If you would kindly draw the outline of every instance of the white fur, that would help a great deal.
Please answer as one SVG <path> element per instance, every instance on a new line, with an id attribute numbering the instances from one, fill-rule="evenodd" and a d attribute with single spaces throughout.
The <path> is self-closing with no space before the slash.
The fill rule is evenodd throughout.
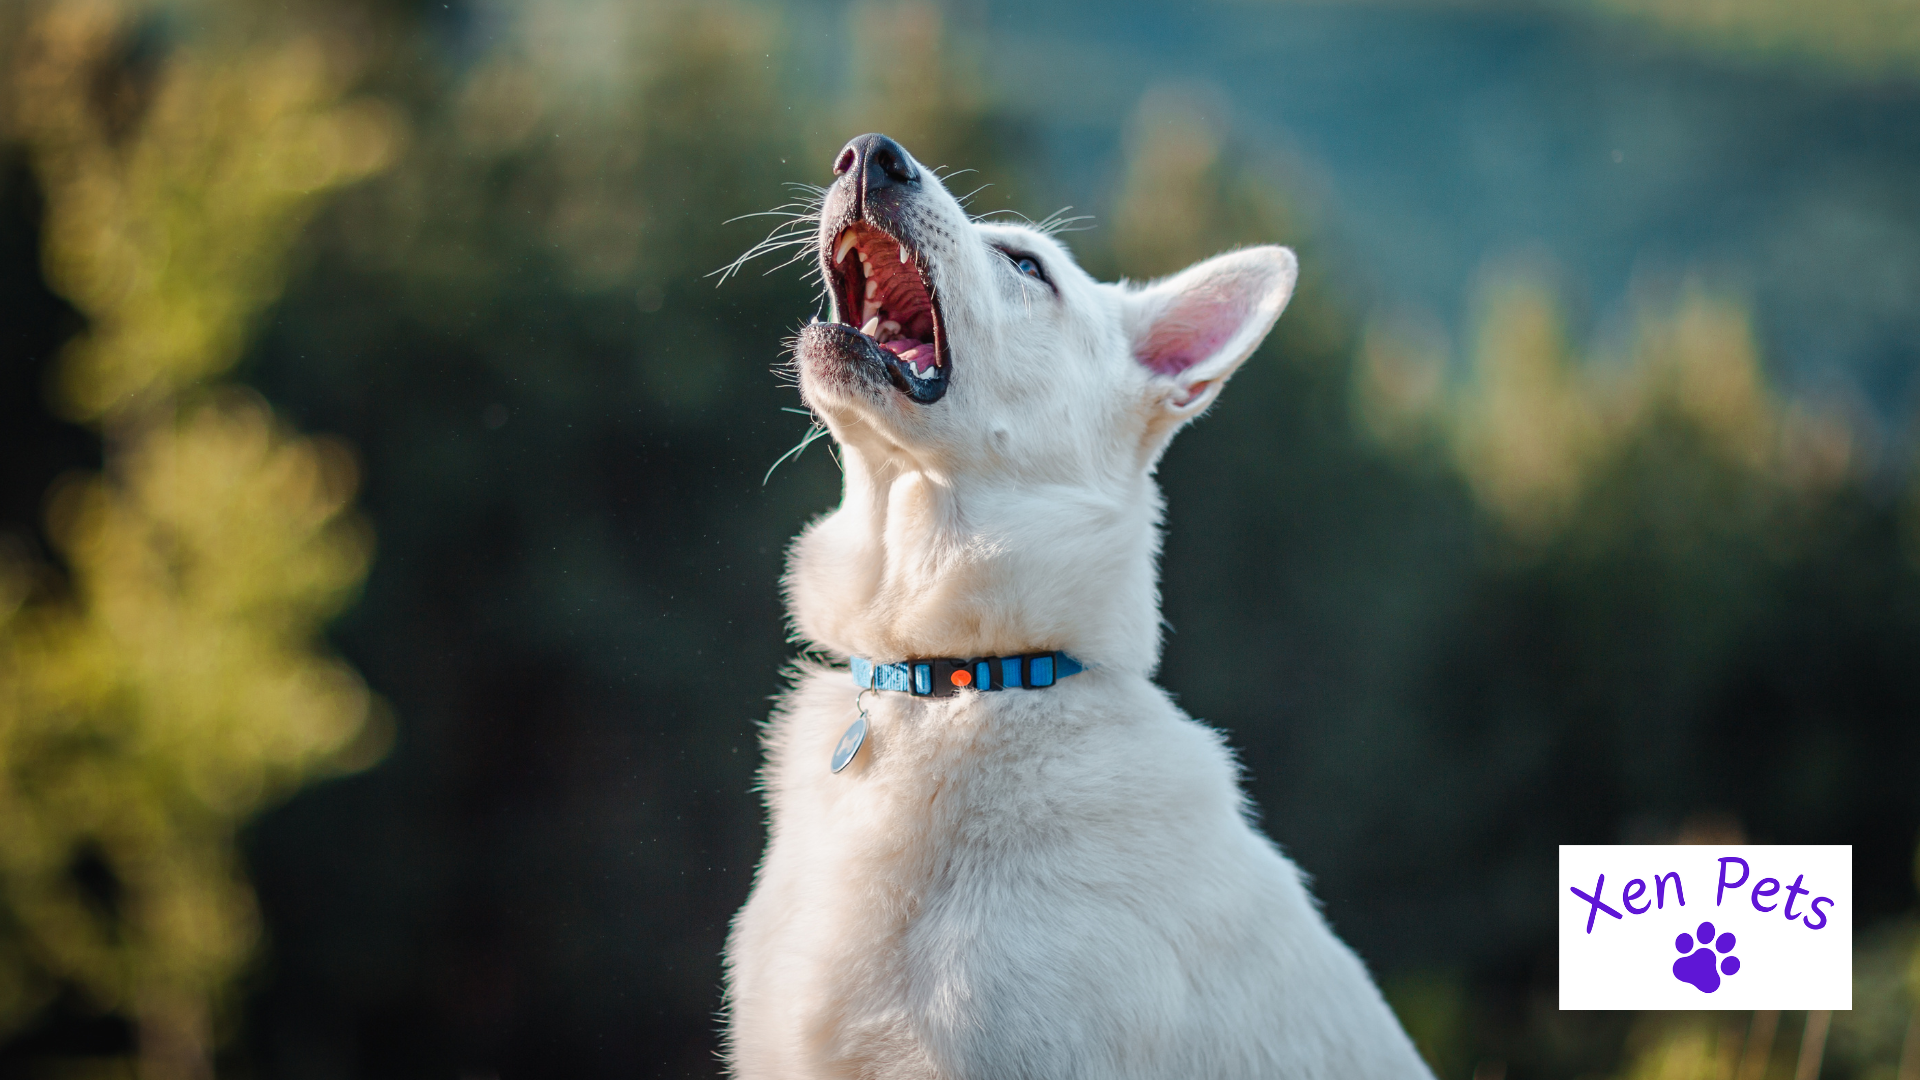
<path id="1" fill-rule="evenodd" d="M 948 395 L 931 406 L 825 379 L 801 356 L 802 393 L 839 442 L 844 502 L 795 541 L 786 584 L 798 633 L 831 654 L 889 660 L 1066 650 L 1092 667 L 1046 690 L 963 691 L 947 700 L 867 693 L 870 737 L 850 768 L 832 775 L 828 756 L 858 712 L 846 669 L 804 664 L 767 730 L 768 852 L 728 943 L 730 1067 L 738 1078 L 1397 1078 L 1431 1077 L 1355 956 L 1330 933 L 1293 864 L 1249 824 L 1233 758 L 1215 732 L 1185 716 L 1150 679 L 1160 648 L 1156 569 L 1161 501 L 1151 473 L 1172 432 L 1206 407 L 1279 316 L 1296 279 L 1293 253 L 1272 246 L 1230 253 L 1143 288 L 1094 282 L 1053 239 L 1027 228 L 972 222 L 927 172 L 913 222 L 943 308 L 954 371 Z M 996 244 L 1036 256 L 1054 287 L 1018 274 Z"/>

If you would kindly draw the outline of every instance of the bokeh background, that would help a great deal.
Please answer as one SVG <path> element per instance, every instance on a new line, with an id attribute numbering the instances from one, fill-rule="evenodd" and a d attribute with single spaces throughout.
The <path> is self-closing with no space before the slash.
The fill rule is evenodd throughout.
<path id="1" fill-rule="evenodd" d="M 810 428 L 778 366 L 782 338 L 816 309 L 801 270 L 765 258 L 722 285 L 713 274 L 786 218 L 739 216 L 800 203 L 850 135 L 889 131 L 984 213 L 1087 215 L 1066 238 L 1100 276 L 1150 277 L 1238 243 L 1288 242 L 1303 255 L 1302 287 L 1269 344 L 1167 457 L 1166 686 L 1240 748 L 1264 826 L 1315 878 L 1332 924 L 1369 962 L 1442 1080 L 1919 1080 L 1920 600 L 1920 10 L 1905 0 L 1188 0 L 702 0 L 2 0 L 0 26 L 0 1074 L 51 1078 L 715 1076 L 719 951 L 762 844 L 755 729 L 791 655 L 775 586 L 787 538 L 837 499 L 838 471 L 824 444 L 770 469 Z M 1829 1014 L 1562 1014 L 1554 1008 L 1556 844 L 1734 840 L 1855 845 L 1855 1010 Z"/>

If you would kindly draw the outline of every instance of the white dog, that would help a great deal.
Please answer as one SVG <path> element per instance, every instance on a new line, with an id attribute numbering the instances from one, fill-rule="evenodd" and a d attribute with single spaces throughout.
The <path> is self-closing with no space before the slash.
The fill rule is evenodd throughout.
<path id="1" fill-rule="evenodd" d="M 851 667 L 805 666 L 766 733 L 770 846 L 728 944 L 731 1070 L 745 1080 L 815 1078 L 1156 1078 L 1430 1078 L 1360 962 L 1326 927 L 1296 868 L 1250 825 L 1234 762 L 1218 733 L 1185 716 L 1151 680 L 1159 654 L 1157 461 L 1175 430 L 1206 409 L 1282 313 L 1296 281 L 1294 254 L 1276 246 L 1232 251 L 1143 288 L 1094 282 L 1055 240 L 1034 229 L 972 221 L 935 177 L 886 136 L 864 135 L 843 149 L 822 208 L 818 251 L 835 318 L 803 329 L 796 356 L 803 396 L 837 441 L 846 484 L 840 508 L 811 525 L 793 546 L 786 586 L 798 633 Z"/>

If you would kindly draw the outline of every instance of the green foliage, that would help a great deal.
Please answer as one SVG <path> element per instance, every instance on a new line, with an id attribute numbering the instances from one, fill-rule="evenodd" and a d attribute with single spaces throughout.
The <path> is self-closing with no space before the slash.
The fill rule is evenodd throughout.
<path id="1" fill-rule="evenodd" d="M 1126 163 L 1111 217 L 1112 257 L 1120 272 L 1139 280 L 1171 273 L 1229 247 L 1261 242 L 1300 245 L 1303 225 L 1280 186 L 1278 170 L 1245 145 L 1228 145 L 1234 136 L 1231 105 L 1217 89 L 1195 84 L 1164 83 L 1146 89 L 1130 120 Z"/>
<path id="2" fill-rule="evenodd" d="M 124 51 L 139 13 L 103 1 L 49 5 L 23 47 L 13 84 L 19 130 L 34 147 L 35 165 L 50 196 L 45 259 L 50 282 L 90 319 L 89 331 L 68 346 L 60 384 L 64 407 L 90 421 L 125 412 L 230 367 L 239 357 L 249 319 L 279 292 L 286 255 L 321 192 L 370 172 L 384 162 L 394 138 L 392 118 L 372 101 L 337 104 L 345 74 L 319 41 L 304 37 L 254 43 L 187 45 L 150 72 L 131 69 Z"/>
<path id="3" fill-rule="evenodd" d="M 1616 20 L 1636 22 L 1691 45 L 1738 57 L 1792 63 L 1843 75 L 1873 79 L 1910 77 L 1920 66 L 1920 14 L 1902 0 L 1829 0 L 1817 4 L 1799 0 L 1765 0 L 1743 3 L 1701 3 L 1688 0 L 1582 0 Z"/>
<path id="4" fill-rule="evenodd" d="M 1471 1074 L 1470 1045 L 1472 1022 L 1467 989 L 1459 979 L 1429 971 L 1397 974 L 1384 980 L 1381 990 L 1425 1061 L 1440 1080 L 1457 1080 Z"/>
<path id="5" fill-rule="evenodd" d="M 354 595 L 371 557 L 370 528 L 347 508 L 357 482 L 351 456 L 341 444 L 295 436 L 254 396 L 204 386 L 238 359 L 250 322 L 278 291 L 288 251 L 324 191 L 378 168 L 396 137 L 389 114 L 367 102 L 340 103 L 346 81 L 317 40 L 300 35 L 184 42 L 137 70 L 125 52 L 141 12 L 89 0 L 60 0 L 40 10 L 12 65 L 11 105 L 46 196 L 45 263 L 49 279 L 89 321 L 59 359 L 60 407 L 99 426 L 110 446 L 104 475 L 67 477 L 49 499 L 48 525 L 65 573 L 16 561 L 4 567 L 11 601 L 0 629 L 0 1033 L 20 1029 L 59 992 L 136 1022 L 142 1076 L 203 1076 L 226 1019 L 222 1010 L 258 939 L 257 914 L 236 853 L 236 831 L 261 808 L 316 774 L 366 766 L 382 752 L 369 693 L 353 670 L 319 649 L 320 627 Z"/>

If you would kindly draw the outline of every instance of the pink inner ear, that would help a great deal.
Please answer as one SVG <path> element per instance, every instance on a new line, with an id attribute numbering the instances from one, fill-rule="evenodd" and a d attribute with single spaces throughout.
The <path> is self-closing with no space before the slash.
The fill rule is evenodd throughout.
<path id="1" fill-rule="evenodd" d="M 1136 359 L 1150 370 L 1165 376 L 1176 376 L 1216 354 L 1244 324 L 1248 313 L 1245 298 L 1228 291 L 1201 288 L 1179 297 L 1158 319 L 1136 347 Z"/>

